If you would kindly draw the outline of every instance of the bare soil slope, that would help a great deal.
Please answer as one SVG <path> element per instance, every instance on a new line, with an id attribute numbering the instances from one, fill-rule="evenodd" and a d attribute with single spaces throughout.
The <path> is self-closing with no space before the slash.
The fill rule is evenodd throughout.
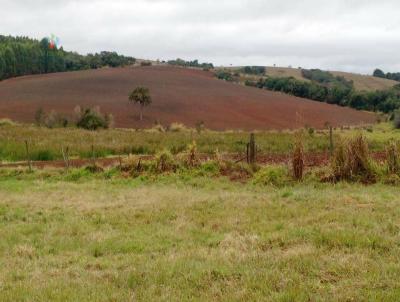
<path id="1" fill-rule="evenodd" d="M 321 129 L 327 121 L 336 126 L 343 125 L 351 125 L 375 122 L 375 114 L 373 114 L 267 91 L 229 83 L 215 79 L 211 73 L 199 70 L 160 66 L 148 67 L 105 69 L 22 77 L 0 82 L 0 117 L 5 117 L 24 122 L 33 122 L 35 111 L 40 107 L 70 114 L 75 106 L 100 106 L 103 112 L 110 112 L 115 116 L 116 127 L 148 127 L 158 121 L 165 125 L 175 122 L 180 122 L 191 127 L 199 121 L 204 121 L 207 128 L 219 130 L 234 129 L 252 130 L 257 129 L 292 129 L 307 125 Z M 153 99 L 153 104 L 145 110 L 145 120 L 140 122 L 138 116 L 138 108 L 128 103 L 128 93 L 137 86 L 149 86 Z"/>

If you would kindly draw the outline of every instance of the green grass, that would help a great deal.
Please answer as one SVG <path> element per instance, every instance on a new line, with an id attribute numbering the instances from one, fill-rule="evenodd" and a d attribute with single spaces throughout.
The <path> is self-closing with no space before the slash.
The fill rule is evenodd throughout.
<path id="1" fill-rule="evenodd" d="M 308 181 L 287 186 L 255 185 L 251 180 L 246 184 L 231 182 L 224 178 L 214 178 L 210 182 L 210 174 L 196 175 L 183 173 L 179 175 L 166 174 L 155 177 L 121 178 L 105 172 L 94 176 L 79 169 L 68 173 L 52 170 L 29 172 L 8 169 L 0 174 L 0 301 L 226 301 L 398 301 L 400 297 L 398 282 L 400 275 L 400 213 L 398 187 L 379 184 L 370 186 L 342 183 L 335 185 Z M 265 173 L 272 181 L 278 180 L 282 172 L 271 169 L 259 173 L 257 180 Z"/>
<path id="2" fill-rule="evenodd" d="M 25 140 L 29 141 L 32 160 L 45 160 L 62 159 L 61 149 L 69 147 L 71 157 L 87 158 L 92 156 L 91 148 L 93 144 L 97 157 L 125 154 L 154 154 L 163 149 L 167 149 L 175 154 L 181 152 L 195 139 L 198 151 L 202 153 L 213 153 L 217 150 L 230 153 L 245 153 L 250 134 L 246 132 L 219 132 L 207 131 L 199 134 L 195 131 L 169 132 L 163 133 L 152 131 L 140 131 L 116 129 L 93 132 L 77 129 L 48 129 L 25 125 L 6 125 L 0 127 L 0 161 L 15 161 L 26 160 Z M 352 136 L 358 131 L 364 131 L 372 151 L 383 151 L 391 138 L 400 139 L 400 131 L 394 129 L 388 124 L 381 124 L 373 127 L 366 127 L 373 132 L 354 129 L 346 130 L 335 129 L 335 140 L 339 136 Z M 261 153 L 290 153 L 292 148 L 294 133 L 290 131 L 270 131 L 268 132 L 257 132 L 256 137 L 257 145 Z M 326 152 L 329 148 L 329 139 L 327 131 L 318 131 L 312 135 L 306 134 L 304 138 L 304 144 L 307 152 Z"/>

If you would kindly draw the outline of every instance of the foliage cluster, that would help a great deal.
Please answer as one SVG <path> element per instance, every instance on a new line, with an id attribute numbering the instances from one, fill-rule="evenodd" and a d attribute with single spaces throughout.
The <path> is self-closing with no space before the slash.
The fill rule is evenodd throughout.
<path id="1" fill-rule="evenodd" d="M 376 69 L 373 74 L 373 76 L 381 78 L 390 79 L 390 80 L 399 81 L 400 83 L 400 72 L 394 73 L 385 73 L 380 69 Z"/>
<path id="2" fill-rule="evenodd" d="M 316 81 L 307 82 L 290 77 L 269 77 L 265 78 L 260 78 L 257 82 L 246 80 L 246 85 L 274 91 L 279 91 L 299 97 L 311 99 L 317 101 L 349 107 L 361 110 L 378 111 L 388 113 L 400 107 L 400 89 L 396 87 L 386 90 L 372 92 L 356 91 L 352 86 L 351 82 L 343 81 L 339 81 L 337 77 L 332 81 L 327 84 L 323 84 Z M 323 77 L 319 79 L 323 82 Z"/>
<path id="3" fill-rule="evenodd" d="M 199 61 L 197 59 L 192 61 L 188 61 L 178 58 L 176 60 L 172 60 L 168 61 L 169 66 L 170 65 L 186 67 L 191 67 L 207 69 L 213 69 L 214 67 L 212 63 L 199 63 Z"/>
<path id="4" fill-rule="evenodd" d="M 19 76 L 57 72 L 82 70 L 89 69 L 95 69 L 107 66 L 111 67 L 115 67 L 133 64 L 136 59 L 120 55 L 114 52 L 103 51 L 99 53 L 85 55 L 81 55 L 75 52 L 71 52 L 65 51 L 62 47 L 58 48 L 50 43 L 49 39 L 45 38 L 40 41 L 26 37 L 0 36 L 0 80 Z"/>
<path id="5" fill-rule="evenodd" d="M 107 129 L 113 126 L 113 118 L 112 114 L 102 114 L 99 107 L 87 108 L 82 110 L 78 105 L 74 110 L 73 114 L 69 116 L 59 113 L 53 110 L 49 112 L 47 112 L 41 108 L 38 109 L 35 114 L 35 122 L 37 126 L 43 126 L 51 129 L 71 126 L 75 126 L 83 129 L 90 130 Z"/>

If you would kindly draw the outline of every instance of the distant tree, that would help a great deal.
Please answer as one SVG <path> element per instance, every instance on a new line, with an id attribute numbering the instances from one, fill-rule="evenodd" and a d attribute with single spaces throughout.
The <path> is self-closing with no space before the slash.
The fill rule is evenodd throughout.
<path id="1" fill-rule="evenodd" d="M 144 107 L 149 106 L 152 102 L 149 89 L 145 87 L 137 87 L 129 96 L 129 101 L 133 103 L 141 105 L 140 106 L 140 121 L 144 120 L 143 119 L 143 111 Z"/>
<path id="2" fill-rule="evenodd" d="M 384 72 L 380 69 L 376 69 L 373 74 L 374 77 L 386 78 L 386 76 Z"/>

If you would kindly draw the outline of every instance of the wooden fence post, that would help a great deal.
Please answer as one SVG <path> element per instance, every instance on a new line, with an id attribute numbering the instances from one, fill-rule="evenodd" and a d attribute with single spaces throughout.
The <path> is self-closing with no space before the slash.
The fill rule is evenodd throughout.
<path id="1" fill-rule="evenodd" d="M 32 165 L 30 153 L 28 140 L 25 140 L 25 145 L 26 149 L 27 159 L 30 173 L 31 171 L 32 173 Z"/>
<path id="2" fill-rule="evenodd" d="M 250 164 L 254 164 L 256 161 L 256 148 L 255 137 L 254 133 L 251 133 L 250 136 L 250 141 L 247 145 L 247 163 Z"/>

